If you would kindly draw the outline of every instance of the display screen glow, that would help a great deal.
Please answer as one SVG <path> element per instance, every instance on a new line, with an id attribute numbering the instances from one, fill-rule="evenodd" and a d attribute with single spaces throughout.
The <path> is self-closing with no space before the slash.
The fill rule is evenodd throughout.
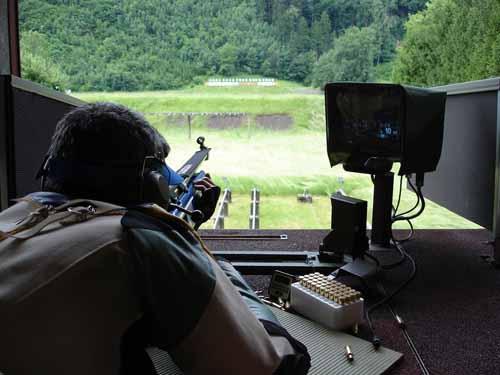
<path id="1" fill-rule="evenodd" d="M 383 87 L 354 86 L 338 89 L 330 95 L 328 102 L 330 113 L 329 121 L 333 130 L 333 141 L 337 150 L 351 152 L 355 151 L 372 155 L 391 156 L 397 157 L 401 151 L 401 130 L 404 117 L 403 101 L 400 89 L 391 86 Z"/>

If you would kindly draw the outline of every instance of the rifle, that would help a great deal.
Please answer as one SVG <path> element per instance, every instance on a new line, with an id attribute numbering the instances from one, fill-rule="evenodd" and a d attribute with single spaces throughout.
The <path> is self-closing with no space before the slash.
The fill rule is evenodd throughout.
<path id="1" fill-rule="evenodd" d="M 200 148 L 176 171 L 183 178 L 183 182 L 170 188 L 170 197 L 169 212 L 174 215 L 188 222 L 196 231 L 204 220 L 204 214 L 199 210 L 193 208 L 193 202 L 196 195 L 201 193 L 194 188 L 194 183 L 204 178 L 207 174 L 203 171 L 196 172 L 202 162 L 208 159 L 211 148 L 207 148 L 204 144 L 205 138 L 200 136 L 196 141 Z"/>

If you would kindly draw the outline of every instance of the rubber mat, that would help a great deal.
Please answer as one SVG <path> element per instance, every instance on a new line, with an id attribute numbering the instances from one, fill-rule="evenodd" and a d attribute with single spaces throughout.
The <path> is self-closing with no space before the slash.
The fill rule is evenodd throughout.
<path id="1" fill-rule="evenodd" d="M 271 308 L 282 324 L 289 332 L 306 346 L 311 356 L 312 365 L 308 375 L 330 375 L 334 374 L 351 375 L 375 375 L 382 374 L 401 358 L 402 354 L 383 347 L 375 350 L 370 342 L 361 339 L 341 332 L 333 331 L 299 316 L 276 309 Z M 148 350 L 159 375 L 182 375 L 182 373 L 172 361 L 166 352 L 153 348 Z M 350 363 L 345 356 L 345 345 L 351 346 L 354 358 Z"/>

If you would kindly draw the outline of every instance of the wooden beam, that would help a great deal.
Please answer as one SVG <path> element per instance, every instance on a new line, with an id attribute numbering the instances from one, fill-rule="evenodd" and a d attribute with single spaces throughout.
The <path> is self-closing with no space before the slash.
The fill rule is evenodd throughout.
<path id="1" fill-rule="evenodd" d="M 21 76 L 20 54 L 19 41 L 18 12 L 18 0 L 0 0 L 0 74 Z"/>
<path id="2" fill-rule="evenodd" d="M 7 0 L 8 2 L 9 35 L 10 57 L 10 62 L 11 74 L 16 76 L 21 77 L 20 47 L 19 42 L 18 0 Z"/>

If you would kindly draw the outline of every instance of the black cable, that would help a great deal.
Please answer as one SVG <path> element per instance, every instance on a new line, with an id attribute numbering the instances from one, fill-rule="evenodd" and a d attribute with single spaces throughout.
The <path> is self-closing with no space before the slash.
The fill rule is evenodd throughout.
<path id="1" fill-rule="evenodd" d="M 398 215 L 392 219 L 394 223 L 396 221 L 407 220 L 411 220 L 416 218 L 421 215 L 424 210 L 426 205 L 425 203 L 425 199 L 421 191 L 421 190 L 420 186 L 416 191 L 419 197 L 420 203 L 421 201 L 421 206 L 417 213 L 413 214 L 409 216 L 402 216 L 410 212 L 403 213 L 405 214 Z M 409 211 L 411 212 L 413 209 Z"/>
<path id="2" fill-rule="evenodd" d="M 402 193 L 402 186 L 403 176 L 400 176 L 400 181 L 398 197 L 397 203 L 395 209 L 393 205 L 393 207 L 394 213 L 393 211 L 393 216 L 395 216 L 396 215 L 400 205 Z"/>
<path id="3" fill-rule="evenodd" d="M 401 175 L 400 178 L 398 197 L 398 199 L 396 205 L 397 206 L 392 205 L 392 211 L 391 220 L 396 216 L 401 202 L 402 193 L 402 189 L 403 175 Z M 408 219 L 408 223 L 410 227 L 410 233 L 406 238 L 402 239 L 397 239 L 397 241 L 404 242 L 405 242 L 412 238 L 414 232 L 412 223 Z M 372 181 L 374 184 L 374 178 L 372 174 Z M 392 229 L 392 222 L 391 224 L 391 231 Z"/>
<path id="4" fill-rule="evenodd" d="M 399 266 L 404 262 L 406 258 L 403 252 L 396 246 L 395 247 L 398 252 L 400 256 L 398 260 L 394 262 L 389 264 L 385 264 L 381 266 L 381 269 L 386 270 L 391 270 Z M 393 243 L 397 242 L 396 241 L 393 237 L 391 231 L 391 238 Z"/>
<path id="5" fill-rule="evenodd" d="M 407 237 L 400 239 L 396 239 L 393 235 L 392 237 L 393 241 L 396 241 L 400 243 L 403 243 L 408 241 L 413 237 L 414 233 L 414 228 L 412 223 L 411 220 L 406 220 L 408 223 L 410 227 L 410 232 L 407 236 Z M 392 230 L 392 224 L 394 223 L 391 223 L 391 232 Z"/>
<path id="6" fill-rule="evenodd" d="M 408 241 L 413 237 L 414 233 L 414 229 L 411 220 L 417 217 L 424 211 L 425 207 L 425 199 L 421 191 L 420 187 L 416 189 L 411 180 L 412 179 L 408 179 L 410 186 L 417 196 L 417 204 L 411 209 L 401 214 L 394 214 L 392 219 L 391 228 L 392 230 L 392 224 L 397 221 L 407 221 L 410 228 L 410 232 L 407 237 L 401 239 L 397 239 L 398 242 L 401 243 Z M 421 203 L 421 207 L 418 213 L 411 216 L 403 216 L 410 213 L 418 207 L 419 203 Z M 393 240 L 397 240 L 394 238 L 393 236 Z"/>
<path id="7" fill-rule="evenodd" d="M 399 327 L 402 331 L 408 345 L 412 351 L 417 362 L 421 370 L 424 375 L 431 375 L 425 364 L 420 354 L 413 341 L 406 328 L 406 325 L 402 319 L 397 313 L 389 301 L 387 304 L 387 306 L 394 318 L 397 322 Z M 378 287 L 381 291 L 383 295 L 388 295 L 384 287 L 381 283 L 377 283 Z"/>
<path id="8" fill-rule="evenodd" d="M 395 290 L 378 301 L 365 310 L 365 317 L 369 328 L 372 333 L 372 342 L 375 347 L 378 347 L 380 344 L 380 340 L 375 334 L 375 330 L 371 318 L 371 314 L 377 309 L 381 306 L 387 303 L 399 293 L 415 278 L 417 271 L 417 267 L 415 262 L 411 256 L 407 253 L 404 250 L 399 244 L 398 242 L 394 242 L 394 244 L 400 253 L 404 255 L 405 259 L 409 260 L 412 268 L 409 277 L 395 289 Z"/>
<path id="9" fill-rule="evenodd" d="M 407 177 L 408 182 L 413 191 L 416 195 L 417 197 L 417 201 L 415 205 L 410 209 L 400 214 L 397 214 L 397 211 L 393 216 L 393 220 L 397 217 L 401 217 L 410 213 L 414 211 L 419 206 L 420 202 L 420 195 L 418 191 L 413 184 L 409 178 Z"/>
<path id="10" fill-rule="evenodd" d="M 409 240 L 414 235 L 414 229 L 411 220 L 421 215 L 425 208 L 425 199 L 421 190 L 422 183 L 417 183 L 418 187 L 416 188 L 408 176 L 406 177 L 411 188 L 417 196 L 417 202 L 411 209 L 397 215 L 401 200 L 402 188 L 402 176 L 400 179 L 400 187 L 396 208 L 392 204 L 393 213 L 391 219 L 391 238 L 394 246 L 401 256 L 397 261 L 391 264 L 381 265 L 377 258 L 367 253 L 366 255 L 377 262 L 377 267 L 386 270 L 392 269 L 402 264 L 408 259 L 411 266 L 411 270 L 408 278 L 397 287 L 394 291 L 389 294 L 384 293 L 384 297 L 365 310 L 365 317 L 370 331 L 372 335 L 372 343 L 377 348 L 380 344 L 380 339 L 376 336 L 375 331 L 371 317 L 371 314 L 382 305 L 387 304 L 411 282 L 415 278 L 417 271 L 417 266 L 414 260 L 404 249 L 400 244 Z M 393 237 L 392 226 L 396 221 L 407 221 L 410 227 L 410 233 L 406 238 L 399 240 Z M 424 374 L 428 374 L 424 364 L 422 368 Z M 410 214 L 416 210 L 420 206 L 416 213 Z M 374 176 L 372 175 L 372 181 L 374 184 Z M 410 344 L 411 338 L 408 342 Z M 412 214 L 409 216 L 404 215 Z"/>

